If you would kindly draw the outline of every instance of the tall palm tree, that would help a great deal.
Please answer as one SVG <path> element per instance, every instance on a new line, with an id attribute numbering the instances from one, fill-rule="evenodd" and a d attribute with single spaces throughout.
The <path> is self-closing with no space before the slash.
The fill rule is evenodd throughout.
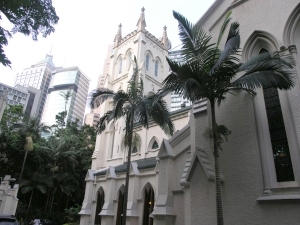
<path id="1" fill-rule="evenodd" d="M 44 194 L 47 192 L 47 188 L 52 187 L 53 185 L 52 181 L 48 179 L 39 173 L 37 172 L 33 172 L 35 173 L 32 173 L 29 180 L 22 180 L 21 184 L 20 182 L 21 191 L 24 195 L 25 194 L 31 191 L 30 199 L 28 205 L 27 209 L 26 216 L 25 220 L 27 221 L 28 213 L 30 208 L 34 190 L 37 190 Z"/>
<path id="2" fill-rule="evenodd" d="M 174 133 L 174 126 L 169 113 L 166 102 L 162 99 L 163 95 L 159 96 L 153 95 L 144 96 L 144 92 L 142 79 L 139 80 L 139 73 L 140 69 L 138 67 L 136 57 L 134 57 L 133 66 L 134 64 L 133 74 L 128 83 L 127 92 L 120 90 L 116 92 L 108 89 L 102 88 L 95 90 L 92 95 L 91 104 L 92 108 L 98 107 L 102 103 L 108 99 L 112 98 L 113 102 L 113 108 L 105 113 L 100 119 L 96 130 L 100 133 L 105 130 L 106 123 L 117 120 L 122 117 L 125 119 L 126 126 L 125 129 L 125 137 L 126 141 L 124 141 L 128 148 L 128 154 L 126 176 L 124 197 L 123 216 L 122 225 L 126 224 L 127 203 L 129 182 L 129 174 L 131 158 L 132 144 L 134 127 L 134 123 L 139 123 L 146 128 L 148 128 L 151 119 L 161 127 L 166 134 L 171 135 Z"/>
<path id="3" fill-rule="evenodd" d="M 16 124 L 15 128 L 17 128 L 21 133 L 25 135 L 25 144 L 24 146 L 25 154 L 22 166 L 21 172 L 19 178 L 19 182 L 21 182 L 22 177 L 24 170 L 27 157 L 28 151 L 33 151 L 34 147 L 33 145 L 33 141 L 37 141 L 40 137 L 40 134 L 43 132 L 48 133 L 50 128 L 42 123 L 40 125 L 39 120 L 36 116 L 31 118 L 25 118 L 22 124 Z"/>
<path id="4" fill-rule="evenodd" d="M 293 75 L 293 67 L 294 63 L 291 56 L 281 56 L 277 53 L 270 53 L 266 52 L 256 56 L 244 63 L 239 60 L 240 44 L 239 23 L 235 22 L 231 23 L 225 45 L 223 49 L 219 49 L 221 39 L 226 29 L 230 22 L 230 12 L 226 16 L 216 44 L 210 43 L 211 37 L 204 32 L 200 26 L 192 24 L 183 16 L 177 12 L 173 11 L 173 15 L 178 22 L 179 34 L 182 44 L 182 54 L 184 58 L 184 62 L 180 63 L 167 59 L 172 72 L 163 82 L 163 89 L 162 93 L 172 91 L 185 97 L 194 102 L 205 98 L 209 102 L 212 122 L 211 126 L 212 128 L 213 148 L 215 176 L 217 225 L 223 224 L 223 215 L 222 200 L 218 149 L 220 144 L 220 136 L 229 134 L 230 133 L 224 125 L 217 125 L 215 116 L 216 104 L 220 105 L 228 93 L 239 93 L 240 90 L 245 91 L 252 95 L 256 95 L 255 88 L 272 87 L 284 90 L 290 89 L 294 86 Z"/>

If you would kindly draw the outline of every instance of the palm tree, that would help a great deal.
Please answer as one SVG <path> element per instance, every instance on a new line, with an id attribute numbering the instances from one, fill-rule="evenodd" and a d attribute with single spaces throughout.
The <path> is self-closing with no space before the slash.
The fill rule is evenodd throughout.
<path id="1" fill-rule="evenodd" d="M 70 98 L 74 95 L 73 94 L 72 90 L 67 90 L 67 92 L 63 92 L 63 91 L 60 92 L 60 96 L 64 98 L 65 102 L 65 106 L 64 117 L 68 116 L 67 115 L 67 108 L 66 108 Z"/>
<path id="2" fill-rule="evenodd" d="M 117 120 L 122 117 L 125 119 L 126 126 L 125 129 L 125 139 L 124 143 L 128 146 L 128 154 L 126 176 L 124 198 L 123 216 L 122 225 L 126 224 L 127 205 L 129 181 L 129 174 L 131 157 L 134 123 L 139 123 L 146 128 L 148 128 L 151 119 L 159 125 L 166 134 L 171 135 L 174 133 L 174 127 L 170 117 L 166 102 L 162 99 L 163 95 L 160 96 L 152 95 L 145 96 L 144 94 L 142 78 L 138 83 L 140 70 L 138 67 L 136 57 L 134 57 L 133 66 L 134 64 L 133 74 L 128 83 L 127 92 L 120 90 L 116 92 L 108 89 L 102 88 L 95 90 L 92 95 L 91 104 L 92 108 L 98 107 L 102 103 L 108 99 L 112 98 L 113 102 L 113 108 L 105 113 L 101 118 L 97 126 L 97 131 L 100 133 L 105 130 L 106 123 Z"/>
<path id="3" fill-rule="evenodd" d="M 213 141 L 213 148 L 215 175 L 217 225 L 223 224 L 223 215 L 222 200 L 218 149 L 220 145 L 220 136 L 227 136 L 230 132 L 224 125 L 217 125 L 215 116 L 216 104 L 220 105 L 228 93 L 239 93 L 240 90 L 245 91 L 251 95 L 256 95 L 255 88 L 272 87 L 284 90 L 291 89 L 294 85 L 293 76 L 293 60 L 291 56 L 281 56 L 277 53 L 272 53 L 266 52 L 258 55 L 246 62 L 242 63 L 239 59 L 240 46 L 239 23 L 235 22 L 231 23 L 226 42 L 223 50 L 219 49 L 221 39 L 226 29 L 230 22 L 230 12 L 226 15 L 225 20 L 221 28 L 217 43 L 215 44 L 210 43 L 211 37 L 204 32 L 201 27 L 192 24 L 183 16 L 177 12 L 173 11 L 173 15 L 178 22 L 179 34 L 182 44 L 182 54 L 184 58 L 184 62 L 180 63 L 167 59 L 171 70 L 170 74 L 163 82 L 163 86 L 162 93 L 172 91 L 185 97 L 194 102 L 205 99 L 209 102 L 212 122 L 211 127 L 212 127 L 211 134 Z"/>
<path id="4" fill-rule="evenodd" d="M 50 128 L 42 123 L 40 125 L 39 120 L 37 117 L 33 117 L 31 118 L 25 118 L 22 124 L 16 124 L 16 126 L 15 126 L 21 133 L 25 135 L 25 144 L 24 146 L 25 154 L 19 179 L 19 182 L 21 182 L 22 177 L 24 170 L 26 160 L 28 152 L 29 151 L 33 151 L 34 147 L 33 144 L 33 140 L 36 141 L 40 138 L 40 134 L 43 132 L 48 133 Z"/>
<path id="5" fill-rule="evenodd" d="M 22 180 L 21 185 L 20 183 L 21 191 L 24 195 L 25 194 L 31 191 L 30 199 L 29 201 L 25 219 L 27 222 L 27 218 L 28 214 L 30 208 L 34 190 L 37 190 L 44 194 L 47 192 L 47 188 L 53 186 L 52 182 L 48 179 L 37 172 L 35 172 L 30 175 L 30 180 Z"/>

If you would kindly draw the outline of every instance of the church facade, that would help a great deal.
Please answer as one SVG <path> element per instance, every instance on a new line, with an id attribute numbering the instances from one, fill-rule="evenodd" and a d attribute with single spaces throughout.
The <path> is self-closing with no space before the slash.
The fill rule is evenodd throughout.
<path id="1" fill-rule="evenodd" d="M 257 90 L 257 95 L 252 97 L 242 92 L 236 95 L 228 95 L 225 102 L 218 107 L 216 115 L 218 124 L 222 124 L 232 131 L 228 141 L 222 145 L 223 149 L 220 153 L 220 162 L 223 200 L 224 220 L 225 224 L 273 224 L 300 224 L 300 52 L 300 4 L 298 0 L 283 1 L 279 0 L 216 0 L 213 4 L 197 23 L 212 36 L 212 43 L 217 40 L 220 27 L 227 12 L 231 11 L 232 21 L 240 22 L 241 44 L 241 58 L 243 62 L 263 51 L 276 52 L 293 55 L 295 62 L 295 86 L 291 91 Z M 142 141 L 133 154 L 130 174 L 130 182 L 127 209 L 127 224 L 170 225 L 216 224 L 214 176 L 212 148 L 212 142 L 203 135 L 205 131 L 211 124 L 209 108 L 205 100 L 172 113 L 177 131 L 172 137 L 166 137 L 160 129 L 154 124 L 147 130 L 137 126 L 136 131 L 140 136 Z M 125 177 L 126 153 L 120 148 L 124 124 L 121 120 L 107 127 L 107 131 L 98 136 L 91 168 L 86 175 L 86 191 L 81 212 L 81 224 L 120 224 Z M 156 39 L 145 28 L 144 10 L 143 9 L 135 31 L 122 39 L 120 28 L 116 37 L 110 72 L 106 79 L 106 87 L 116 90 L 125 86 L 131 69 L 126 63 L 127 54 L 137 55 L 138 62 L 145 62 L 140 73 L 144 80 L 146 93 L 157 90 L 168 72 L 168 65 L 164 59 L 168 53 L 166 28 L 162 39 Z M 105 111 L 111 107 L 109 101 L 101 110 Z"/>

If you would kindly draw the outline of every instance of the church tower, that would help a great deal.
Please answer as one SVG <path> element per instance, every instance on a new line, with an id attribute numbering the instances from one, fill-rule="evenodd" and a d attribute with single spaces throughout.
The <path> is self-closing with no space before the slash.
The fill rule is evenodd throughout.
<path id="1" fill-rule="evenodd" d="M 113 48 L 110 55 L 110 62 L 109 71 L 104 83 L 103 87 L 115 91 L 122 89 L 126 91 L 128 81 L 129 81 L 133 73 L 133 63 L 134 57 L 136 57 L 138 66 L 140 69 L 140 78 L 142 78 L 144 86 L 144 94 L 146 95 L 152 92 L 154 93 L 162 87 L 161 82 L 168 76 L 169 67 L 165 57 L 168 56 L 169 41 L 167 35 L 167 29 L 165 25 L 163 28 L 163 34 L 162 38 L 157 38 L 148 31 L 146 30 L 145 9 L 141 8 L 141 13 L 136 25 L 137 29 L 122 38 L 122 26 L 120 23 L 118 26 L 117 32 L 114 39 Z M 124 152 L 126 151 L 121 151 L 121 140 L 124 134 L 123 131 L 125 125 L 123 121 L 117 121 L 116 123 L 112 123 L 107 126 L 108 131 L 103 133 L 97 137 L 97 141 L 93 157 L 92 169 L 99 169 L 107 166 L 107 159 L 117 159 L 109 162 L 109 164 L 121 163 L 126 162 Z M 110 102 L 106 101 L 101 105 L 100 116 L 101 116 L 112 107 Z M 171 100 L 167 100 L 168 104 Z"/>

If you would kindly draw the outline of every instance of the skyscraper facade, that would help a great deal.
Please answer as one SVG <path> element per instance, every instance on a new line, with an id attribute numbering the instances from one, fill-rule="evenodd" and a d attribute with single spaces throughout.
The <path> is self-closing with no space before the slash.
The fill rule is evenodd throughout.
<path id="1" fill-rule="evenodd" d="M 52 60 L 53 57 L 50 55 L 46 55 L 45 59 L 35 64 L 28 68 L 26 68 L 21 72 L 17 74 L 16 78 L 15 85 L 20 85 L 26 87 L 30 86 L 34 88 L 39 89 L 41 92 L 39 98 L 37 107 L 36 112 L 32 113 L 39 118 L 41 118 L 44 108 L 46 100 L 48 88 L 51 81 L 51 75 L 52 71 L 56 68 Z"/>
<path id="2" fill-rule="evenodd" d="M 113 51 L 113 45 L 110 45 L 108 46 L 107 57 L 104 62 L 103 71 L 101 75 L 99 75 L 97 84 L 97 88 L 103 88 L 108 79 L 109 70 L 111 59 L 111 57 L 110 57 Z M 85 124 L 92 126 L 96 126 L 99 121 L 100 117 L 100 106 L 94 109 L 91 109 L 90 113 L 87 113 L 85 116 Z"/>
<path id="3" fill-rule="evenodd" d="M 4 97 L 1 99 L 5 99 L 5 104 L 4 109 L 6 105 L 21 105 L 23 108 L 23 113 L 28 117 L 34 117 L 37 110 L 38 103 L 40 96 L 40 90 L 37 89 L 29 86 L 28 87 L 24 87 L 20 85 L 16 85 L 15 87 L 12 87 L 2 83 L 0 83 L 0 94 Z"/>
<path id="4" fill-rule="evenodd" d="M 90 81 L 88 77 L 77 67 L 70 67 L 68 68 L 60 68 L 54 71 L 53 71 L 51 83 L 48 90 L 48 94 L 44 112 L 42 118 L 42 122 L 47 125 L 53 125 L 56 121 L 55 117 L 58 113 L 66 111 L 67 112 L 66 121 L 75 121 L 77 117 L 82 124 L 84 115 L 87 96 Z M 70 95 L 67 97 L 68 93 Z"/>
<path id="5" fill-rule="evenodd" d="M 191 102 L 179 95 L 174 93 L 171 93 L 171 111 L 174 111 L 179 109 L 183 107 L 190 106 L 191 104 Z M 183 62 L 183 57 L 182 59 L 181 51 L 179 50 L 175 50 L 173 51 L 169 51 L 169 55 L 168 58 L 179 63 Z"/>

